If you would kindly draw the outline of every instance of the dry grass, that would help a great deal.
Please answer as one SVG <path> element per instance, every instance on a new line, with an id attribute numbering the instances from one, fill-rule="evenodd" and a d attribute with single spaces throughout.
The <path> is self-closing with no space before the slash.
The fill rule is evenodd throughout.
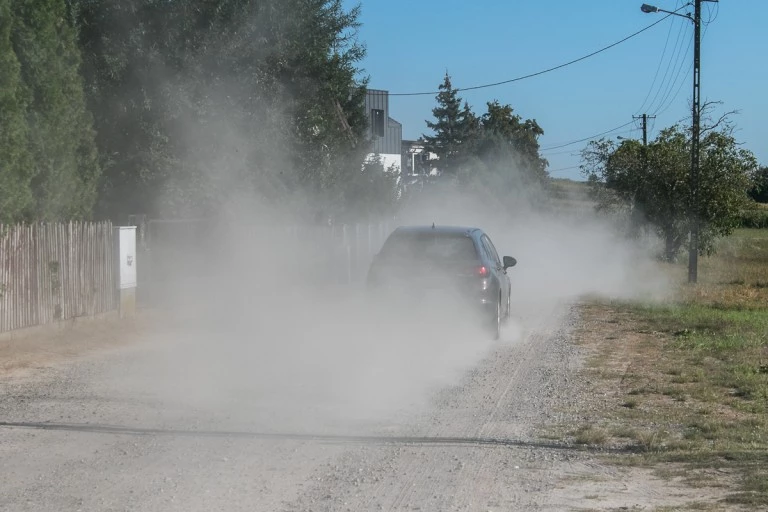
<path id="1" fill-rule="evenodd" d="M 585 377 L 596 399 L 588 426 L 568 432 L 570 440 L 578 443 L 626 448 L 634 454 L 615 458 L 613 462 L 652 465 L 661 474 L 674 463 L 690 486 L 728 485 L 723 491 L 724 506 L 768 507 L 768 230 L 743 230 L 724 241 L 716 255 L 702 259 L 699 273 L 700 283 L 694 286 L 684 284 L 686 273 L 684 265 L 663 268 L 679 282 L 679 300 L 665 304 L 595 303 L 584 306 L 584 322 L 577 336 L 590 355 L 591 363 Z"/>
<path id="2" fill-rule="evenodd" d="M 768 230 L 739 230 L 732 236 L 721 241 L 714 256 L 701 258 L 699 270 L 700 279 L 698 285 L 681 287 L 680 293 L 684 301 L 725 308 L 768 309 Z M 687 269 L 681 265 L 671 269 L 676 276 L 681 277 Z"/>

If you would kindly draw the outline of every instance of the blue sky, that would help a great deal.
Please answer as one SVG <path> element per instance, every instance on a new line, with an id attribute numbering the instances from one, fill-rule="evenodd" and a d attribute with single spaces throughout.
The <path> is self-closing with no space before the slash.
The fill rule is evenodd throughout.
<path id="1" fill-rule="evenodd" d="M 396 93 L 435 91 L 447 70 L 455 87 L 468 87 L 505 80 L 546 69 L 583 56 L 619 40 L 661 19 L 664 14 L 643 14 L 640 9 L 643 0 L 540 1 L 500 0 L 461 1 L 453 0 L 362 0 L 360 40 L 367 46 L 367 55 L 361 65 L 370 79 L 370 86 Z M 675 15 L 630 40 L 586 60 L 540 76 L 505 85 L 459 93 L 481 115 L 491 100 L 510 104 L 521 117 L 536 119 L 546 132 L 539 140 L 553 177 L 581 179 L 578 152 L 585 142 L 554 149 L 546 149 L 597 134 L 632 121 L 632 115 L 655 114 L 656 119 L 649 122 L 649 139 L 655 137 L 659 129 L 681 121 L 689 124 L 692 83 L 693 23 Z M 702 31 L 702 99 L 723 102 L 718 111 L 740 110 L 732 119 L 737 126 L 736 138 L 757 155 L 761 164 L 768 165 L 768 63 L 768 37 L 764 27 L 768 19 L 768 0 L 722 0 L 719 4 L 703 3 L 703 21 L 711 21 Z M 403 138 L 414 138 L 429 132 L 425 124 L 435 104 L 434 96 L 390 96 L 390 115 L 403 124 Z M 606 135 L 641 138 L 640 121 Z M 644 1 L 670 11 L 685 5 L 683 0 Z M 358 2 L 345 0 L 349 7 Z"/>

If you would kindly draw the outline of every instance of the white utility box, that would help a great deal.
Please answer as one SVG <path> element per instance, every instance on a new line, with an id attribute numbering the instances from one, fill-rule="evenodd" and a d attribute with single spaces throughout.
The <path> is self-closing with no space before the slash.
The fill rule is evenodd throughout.
<path id="1" fill-rule="evenodd" d="M 136 226 L 120 226 L 114 228 L 114 237 L 116 245 L 117 265 L 116 265 L 119 300 L 119 312 L 121 317 L 134 315 L 136 308 L 137 270 L 136 247 Z"/>

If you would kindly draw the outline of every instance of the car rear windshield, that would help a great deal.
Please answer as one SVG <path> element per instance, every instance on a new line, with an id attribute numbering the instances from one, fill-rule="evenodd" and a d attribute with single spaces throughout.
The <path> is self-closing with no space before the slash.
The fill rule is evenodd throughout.
<path id="1" fill-rule="evenodd" d="M 468 236 L 461 234 L 419 233 L 402 233 L 392 235 L 383 246 L 380 256 L 386 259 L 412 259 L 463 261 L 478 259 L 473 240 Z"/>

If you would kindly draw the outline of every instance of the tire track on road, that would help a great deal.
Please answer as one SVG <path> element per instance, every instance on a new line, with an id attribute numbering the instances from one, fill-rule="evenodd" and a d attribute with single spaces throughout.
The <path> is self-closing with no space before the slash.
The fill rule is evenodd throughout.
<path id="1" fill-rule="evenodd" d="M 472 433 L 478 436 L 483 436 L 495 431 L 499 427 L 495 424 L 502 406 L 507 405 L 507 400 L 510 390 L 514 388 L 520 388 L 526 382 L 530 381 L 529 376 L 538 368 L 534 365 L 536 349 L 540 350 L 548 339 L 537 332 L 529 332 L 520 344 L 516 345 L 517 351 L 510 347 L 503 353 L 497 354 L 499 359 L 496 364 L 504 366 L 511 360 L 515 361 L 513 369 L 503 384 L 494 389 L 499 392 L 494 396 L 493 406 L 488 410 L 480 424 L 470 425 L 466 434 Z M 479 482 L 488 482 L 483 476 L 487 476 L 489 472 L 488 467 L 492 457 L 483 457 L 473 470 L 470 465 L 462 465 L 457 480 L 462 481 L 468 481 L 477 494 Z M 463 507 L 469 507 L 471 501 L 475 500 L 475 495 L 463 494 L 458 497 L 459 503 L 454 503 L 454 506 Z"/>
<path id="2" fill-rule="evenodd" d="M 28 429 L 116 435 L 147 436 L 159 436 L 266 439 L 310 441 L 344 444 L 367 444 L 428 446 L 433 445 L 441 446 L 500 447 L 518 446 L 576 451 L 590 451 L 580 446 L 556 443 L 532 442 L 512 439 L 483 437 L 439 436 L 387 436 L 365 435 L 340 435 L 231 431 L 214 431 L 129 427 L 110 425 L 33 422 L 0 422 L 0 428 L 13 429 Z"/>
<path id="3" fill-rule="evenodd" d="M 539 383 L 534 374 L 540 370 L 540 361 L 545 359 L 550 347 L 561 341 L 562 332 L 554 332 L 550 329 L 531 329 L 523 337 L 521 341 L 510 345 L 496 346 L 486 359 L 470 375 L 460 390 L 453 394 L 445 405 L 430 415 L 428 422 L 432 431 L 439 435 L 457 432 L 461 438 L 490 438 L 498 429 L 497 421 L 501 411 L 508 403 L 512 389 L 528 391 L 538 395 L 539 389 L 529 390 L 531 383 Z M 490 461 L 495 459 L 490 455 L 479 459 L 469 456 L 459 459 L 446 448 L 425 460 L 417 453 L 406 454 L 408 459 L 400 473 L 402 480 L 389 504 L 386 498 L 382 500 L 386 510 L 402 510 L 405 503 L 429 503 L 439 496 L 438 508 L 442 510 L 468 504 L 465 502 L 474 498 L 470 495 L 446 496 L 445 489 L 461 490 L 464 481 L 475 487 L 474 483 L 487 480 L 482 475 L 492 476 L 489 467 Z M 456 416 L 451 407 L 456 399 L 456 405 L 465 405 L 460 425 L 456 425 Z M 547 321 L 549 325 L 560 325 L 564 317 L 559 313 Z M 380 496 L 381 483 L 374 494 Z M 439 474 L 447 469 L 449 476 Z M 465 463 L 465 458 L 478 464 Z M 532 426 L 526 425 L 526 431 Z M 486 403 L 491 405 L 486 409 Z"/>

